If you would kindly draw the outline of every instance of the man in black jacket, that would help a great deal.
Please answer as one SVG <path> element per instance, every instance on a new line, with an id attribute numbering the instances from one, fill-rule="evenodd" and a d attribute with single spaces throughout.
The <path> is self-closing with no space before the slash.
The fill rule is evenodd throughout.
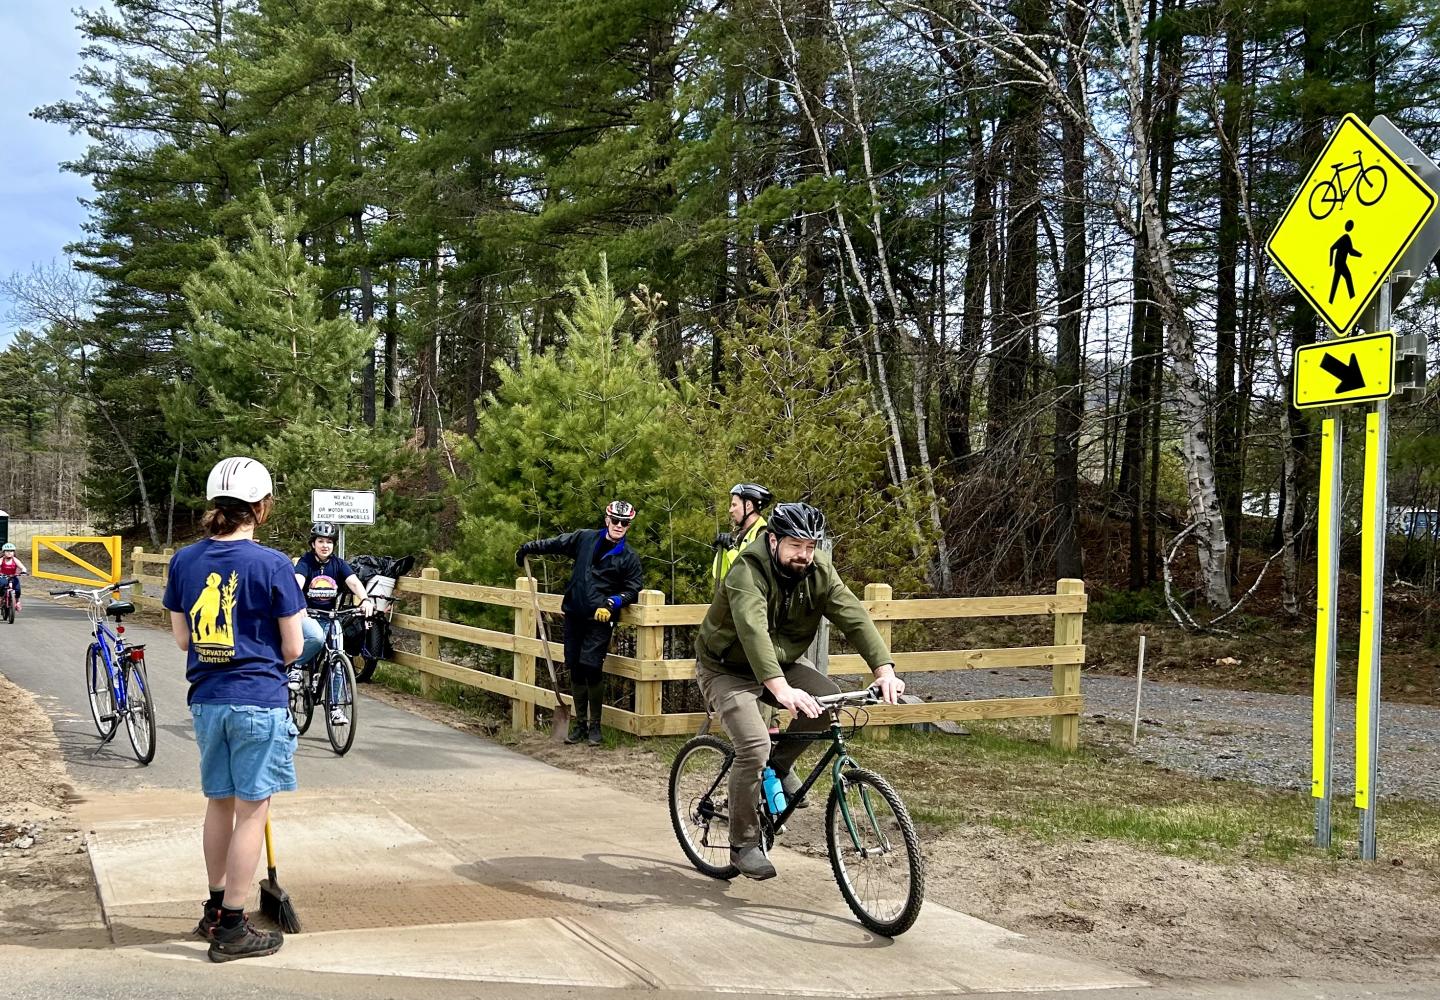
<path id="1" fill-rule="evenodd" d="M 603 665 L 620 609 L 635 602 L 644 581 L 639 558 L 626 542 L 626 535 L 637 511 L 629 502 L 615 500 L 605 507 L 604 529 L 582 529 L 550 538 L 524 543 L 516 552 L 516 565 L 523 565 L 526 555 L 564 555 L 574 559 L 574 567 L 561 604 L 565 617 L 564 658 L 570 672 L 575 711 L 565 743 L 575 744 L 586 738 L 593 747 L 602 743 L 600 718 L 603 702 Z"/>

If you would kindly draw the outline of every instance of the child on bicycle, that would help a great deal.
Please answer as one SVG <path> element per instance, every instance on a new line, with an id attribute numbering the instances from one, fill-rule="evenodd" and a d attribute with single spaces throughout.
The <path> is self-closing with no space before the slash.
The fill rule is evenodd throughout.
<path id="1" fill-rule="evenodd" d="M 250 923 L 243 910 L 258 865 L 271 795 L 297 789 L 294 759 L 298 733 L 289 716 L 285 666 L 301 652 L 305 603 L 286 555 L 255 543 L 254 530 L 267 519 L 273 507 L 271 475 L 260 462 L 237 456 L 217 463 L 206 480 L 210 508 L 201 521 L 209 537 L 177 551 L 170 561 L 163 605 L 170 613 L 174 641 L 187 655 L 188 701 L 200 757 L 202 790 L 207 800 L 203 843 L 210 893 L 195 933 L 210 942 L 209 959 L 218 962 L 273 954 L 284 942 L 280 931 L 261 931 Z"/>
<path id="2" fill-rule="evenodd" d="M 0 549 L 0 578 L 3 578 L 3 584 L 13 592 L 14 610 L 18 612 L 21 608 L 21 586 L 20 577 L 26 575 L 28 571 L 21 560 L 16 556 L 16 546 L 12 543 L 6 542 Z"/>
<path id="3" fill-rule="evenodd" d="M 338 605 L 341 583 L 353 595 L 366 617 L 373 613 L 373 605 L 356 573 L 345 560 L 334 554 L 338 530 L 335 524 L 325 521 L 312 523 L 309 541 L 310 550 L 295 560 L 294 577 L 306 598 L 307 608 L 326 612 L 333 611 Z M 293 665 L 288 678 L 292 690 L 297 690 L 302 680 L 302 669 L 309 665 L 324 645 L 325 629 L 320 622 L 307 614 L 302 622 L 304 634 L 304 648 L 297 662 Z M 331 725 L 344 726 L 350 723 L 338 706 L 331 710 Z"/>

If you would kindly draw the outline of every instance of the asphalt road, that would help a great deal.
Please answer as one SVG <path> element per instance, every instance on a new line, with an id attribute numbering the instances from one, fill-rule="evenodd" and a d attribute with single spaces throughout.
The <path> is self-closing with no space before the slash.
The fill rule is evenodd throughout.
<path id="1" fill-rule="evenodd" d="M 114 792 L 151 788 L 194 789 L 199 795 L 199 763 L 186 701 L 185 660 L 169 633 L 131 620 L 126 625 L 126 640 L 145 643 L 148 674 L 156 709 L 157 751 L 149 766 L 138 765 L 123 727 L 108 744 L 102 744 L 88 710 L 83 658 L 90 639 L 88 618 L 75 602 L 59 603 L 43 596 L 45 582 L 29 580 L 21 614 L 13 625 L 0 624 L 0 672 L 33 693 L 51 718 L 71 778 L 81 787 Z M 299 784 L 304 790 L 412 788 L 443 782 L 464 783 L 478 761 L 501 751 L 491 743 L 365 697 L 362 685 L 355 744 L 345 758 L 337 757 L 331 749 L 319 715 L 300 741 L 296 756 Z"/>

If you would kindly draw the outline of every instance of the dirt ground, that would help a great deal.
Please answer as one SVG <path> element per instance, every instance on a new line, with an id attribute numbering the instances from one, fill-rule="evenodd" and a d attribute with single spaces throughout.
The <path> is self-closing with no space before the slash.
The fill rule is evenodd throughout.
<path id="1" fill-rule="evenodd" d="M 1178 978 L 1212 980 L 1303 977 L 1351 981 L 1412 979 L 1440 975 L 1440 925 L 1433 919 L 1438 880 L 1433 866 L 1408 862 L 1375 866 L 1358 876 L 1355 865 L 1309 859 L 1281 864 L 1253 860 L 1231 865 L 1178 858 L 1109 841 L 1052 842 L 993 828 L 963 827 L 956 831 L 924 830 L 928 898 L 1086 957 L 1154 979 Z M 81 835 L 66 819 L 71 795 L 48 719 L 30 696 L 0 676 L 0 940 L 80 947 L 106 944 Z M 552 743 L 542 733 L 508 738 L 515 749 L 657 801 L 664 801 L 667 767 L 656 751 L 628 745 L 595 750 Z M 495 727 L 463 711 L 371 685 L 366 690 L 377 698 L 476 734 L 493 735 Z M 785 835 L 788 848 L 820 852 L 819 810 L 810 810 Z"/>
<path id="2" fill-rule="evenodd" d="M 1234 980 L 1303 977 L 1347 981 L 1409 980 L 1440 975 L 1440 927 L 1433 915 L 1440 883 L 1433 865 L 1408 862 L 1382 864 L 1358 874 L 1353 863 L 1308 859 L 1280 864 L 1251 859 L 1231 865 L 1173 857 L 1115 842 L 1050 842 L 995 828 L 967 827 L 949 833 L 922 829 L 927 861 L 927 898 L 1079 955 L 1158 981 L 1168 979 Z M 665 799 L 668 766 L 652 749 L 626 746 L 593 750 L 554 743 L 543 733 L 507 737 L 514 748 L 559 767 L 571 769 L 659 802 Z M 372 686 L 373 695 L 460 728 L 482 732 L 496 729 L 459 710 Z M 818 809 L 801 815 L 784 838 L 788 848 L 823 853 Z"/>
<path id="3" fill-rule="evenodd" d="M 106 945 L 91 868 L 80 830 L 69 821 L 68 808 L 74 794 L 66 775 L 50 721 L 29 693 L 0 676 L 0 941 L 23 944 L 44 940 L 48 947 L 86 947 Z"/>

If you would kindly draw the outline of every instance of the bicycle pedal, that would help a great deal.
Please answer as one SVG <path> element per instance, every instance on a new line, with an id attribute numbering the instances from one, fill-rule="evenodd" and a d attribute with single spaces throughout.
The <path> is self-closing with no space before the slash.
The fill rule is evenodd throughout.
<path id="1" fill-rule="evenodd" d="M 99 717 L 101 722 L 110 722 L 114 721 L 118 718 L 117 714 L 112 713 L 108 714 L 103 714 Z"/>

